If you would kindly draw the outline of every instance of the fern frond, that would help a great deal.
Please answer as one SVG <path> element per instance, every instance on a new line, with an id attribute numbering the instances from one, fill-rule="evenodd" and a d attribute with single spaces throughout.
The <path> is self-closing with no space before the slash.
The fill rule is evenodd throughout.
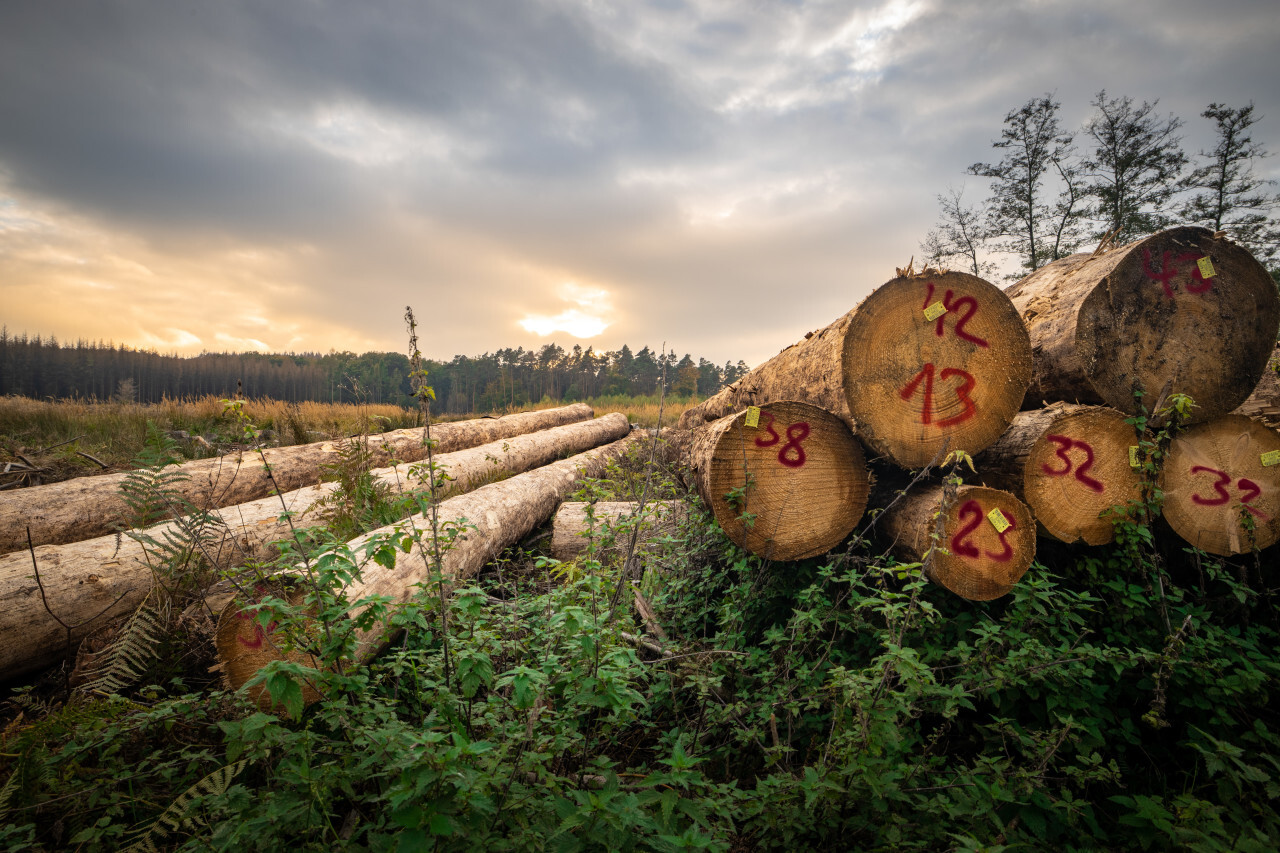
<path id="1" fill-rule="evenodd" d="M 248 758 L 219 768 L 198 781 L 179 796 L 150 826 L 143 830 L 125 852 L 160 853 L 157 844 L 178 831 L 192 832 L 205 821 L 195 813 L 200 797 L 221 797 L 228 791 L 235 777 L 250 763 Z"/>
<path id="2" fill-rule="evenodd" d="M 21 774 L 21 767 L 16 767 L 10 775 L 8 780 L 0 790 L 0 819 L 2 819 L 8 811 L 8 805 L 9 801 L 13 795 L 19 788 L 18 781 Z"/>
<path id="3" fill-rule="evenodd" d="M 167 608 L 157 608 L 152 601 L 150 592 L 122 628 L 120 634 L 107 652 L 103 665 L 94 673 L 93 678 L 81 688 L 88 692 L 117 693 L 131 686 L 141 679 L 158 655 L 160 645 L 164 639 L 168 622 Z"/>

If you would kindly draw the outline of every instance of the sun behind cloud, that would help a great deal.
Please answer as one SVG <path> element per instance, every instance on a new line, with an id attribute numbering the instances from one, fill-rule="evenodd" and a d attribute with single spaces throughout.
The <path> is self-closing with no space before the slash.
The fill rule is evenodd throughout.
<path id="1" fill-rule="evenodd" d="M 605 318 L 610 309 L 609 291 L 596 287 L 586 287 L 573 282 L 564 282 L 560 287 L 560 300 L 580 306 L 566 309 L 554 315 L 529 313 L 518 322 L 525 330 L 540 336 L 550 336 L 559 330 L 577 338 L 590 338 L 600 335 L 611 323 Z"/>

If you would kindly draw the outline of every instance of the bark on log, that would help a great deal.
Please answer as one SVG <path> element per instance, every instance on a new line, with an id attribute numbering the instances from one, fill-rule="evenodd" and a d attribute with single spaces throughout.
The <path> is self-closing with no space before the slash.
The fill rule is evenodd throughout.
<path id="1" fill-rule="evenodd" d="M 49 606 L 65 623 L 81 626 L 72 633 L 73 644 L 105 623 L 129 612 L 141 602 L 152 585 L 151 561 L 141 543 L 130 537 L 110 535 L 80 542 L 36 547 L 35 553 Z M 628 435 L 630 428 L 626 415 L 615 413 L 593 420 L 549 429 L 434 457 L 439 469 L 455 479 L 449 484 L 452 492 L 465 491 L 498 474 L 523 472 Z M 336 483 L 326 483 L 212 512 L 223 523 L 211 529 L 211 536 L 202 553 L 216 567 L 225 568 L 275 556 L 274 543 L 291 538 L 293 530 L 324 523 L 325 508 L 319 502 L 337 489 Z M 0 557 L 0 637 L 0 679 L 18 676 L 56 662 L 66 651 L 67 633 L 46 609 L 34 577 L 30 553 L 22 551 Z M 423 488 L 411 472 L 409 463 L 370 472 L 376 480 L 398 490 Z M 147 533 L 161 542 L 168 533 L 183 538 L 179 522 L 171 521 L 148 529 Z M 281 517 L 287 512 L 292 515 L 292 525 Z"/>
<path id="2" fill-rule="evenodd" d="M 834 547 L 852 531 L 865 509 L 870 484 L 863 452 L 845 423 L 833 414 L 806 403 L 781 400 L 759 407 L 757 425 L 747 426 L 748 410 L 731 414 L 700 430 L 693 440 L 690 462 L 701 496 L 731 540 L 752 553 L 770 560 L 787 561 L 820 555 Z"/>
<path id="3" fill-rule="evenodd" d="M 785 399 L 800 400 L 837 413 L 870 448 L 905 467 L 919 467 L 932 461 L 943 448 L 977 453 L 998 438 L 1019 409 L 1032 374 L 1030 340 L 1009 299 L 999 289 L 977 277 L 957 272 L 931 272 L 898 277 L 880 287 L 853 311 L 762 364 L 738 382 L 685 413 L 680 426 L 691 428 L 745 407 Z"/>
<path id="4" fill-rule="evenodd" d="M 639 506 L 638 502 L 566 502 L 556 511 L 553 521 L 550 551 L 552 558 L 564 561 L 574 559 L 587 549 L 589 536 L 594 537 L 601 556 L 624 553 L 629 545 L 632 531 L 636 526 L 635 513 Z M 648 553 L 661 549 L 652 540 L 671 533 L 680 519 L 685 516 L 685 503 L 678 501 L 646 502 L 637 537 L 637 553 Z M 590 508 L 594 521 L 587 519 Z"/>
<path id="5" fill-rule="evenodd" d="M 1028 408 L 1049 401 L 1101 402 L 1132 415 L 1138 411 L 1135 392 L 1142 392 L 1141 404 L 1153 412 L 1168 393 L 1188 394 L 1197 404 L 1191 417 L 1199 422 L 1227 413 L 1242 403 L 1257 384 L 1280 328 L 1280 298 L 1267 271 L 1244 249 L 1202 228 L 1181 226 L 1095 256 L 1079 254 L 1048 264 L 1007 290 L 1030 330 L 1037 372 L 1027 398 Z"/>
<path id="6" fill-rule="evenodd" d="M 1280 429 L 1280 344 L 1277 344 L 1258 384 L 1248 398 L 1232 414 L 1247 416 L 1260 420 L 1271 428 Z"/>
<path id="7" fill-rule="evenodd" d="M 952 501 L 944 501 L 944 488 L 939 485 L 929 485 L 908 494 L 883 514 L 882 523 L 885 534 L 893 539 L 895 552 L 908 560 L 922 562 L 928 579 L 969 600 L 991 600 L 1007 594 L 1025 573 L 1034 558 L 1036 548 L 1035 521 L 1028 507 L 1010 493 L 982 486 L 959 486 Z M 997 532 L 998 516 L 991 516 L 998 509 L 1009 527 Z M 937 546 L 930 555 L 936 536 Z"/>
<path id="8" fill-rule="evenodd" d="M 77 478 L 28 489 L 0 492 L 0 555 L 27 548 L 26 529 L 29 525 L 34 545 L 67 543 L 101 536 L 129 523 L 130 514 L 118 491 L 130 472 Z M 176 487 L 181 495 L 198 508 L 209 509 L 244 503 L 273 493 L 290 491 L 319 481 L 321 466 L 335 461 L 342 441 L 325 441 L 305 445 L 264 449 L 262 456 L 253 450 L 183 464 L 180 470 L 190 478 Z M 593 411 L 586 403 L 507 416 L 431 425 L 437 453 L 449 452 L 560 425 L 591 419 Z M 370 436 L 368 446 L 375 465 L 384 465 L 392 458 L 403 461 L 418 461 L 426 456 L 422 427 Z"/>
<path id="9" fill-rule="evenodd" d="M 1019 413 L 1003 437 L 976 458 L 976 466 L 984 484 L 1009 491 L 1029 506 L 1042 533 L 1066 543 L 1104 544 L 1114 539 L 1114 525 L 1109 514 L 1110 508 L 1141 499 L 1141 470 L 1131 465 L 1130 448 L 1138 445 L 1134 427 L 1125 422 L 1126 415 L 1112 408 L 1056 403 L 1046 408 Z"/>
<path id="10" fill-rule="evenodd" d="M 607 445 L 441 502 L 438 512 L 440 523 L 465 525 L 465 530 L 444 550 L 441 573 L 449 584 L 474 576 L 489 560 L 549 519 L 576 481 L 583 476 L 600 476 L 608 463 L 645 439 L 639 436 L 630 436 Z M 233 690 L 242 687 L 265 663 L 286 655 L 254 621 L 240 599 L 229 602 L 220 615 L 214 643 L 225 680 Z M 417 530 L 426 532 L 407 553 L 397 549 L 394 567 L 389 569 L 369 561 L 363 565 L 361 579 L 345 591 L 351 602 L 370 596 L 384 596 L 395 605 L 405 602 L 419 593 L 418 584 L 428 580 L 431 548 L 429 519 L 421 514 L 411 520 Z M 357 662 L 369 661 L 393 637 L 386 626 L 381 624 L 358 634 Z M 376 530 L 349 543 L 351 550 L 357 554 L 370 539 L 407 529 L 407 522 Z M 264 690 L 254 688 L 249 695 L 265 709 L 272 705 Z M 303 652 L 291 652 L 290 657 L 313 667 L 319 664 Z M 316 695 L 304 690 L 304 700 L 311 701 Z"/>
<path id="11" fill-rule="evenodd" d="M 1262 423 L 1240 415 L 1228 415 L 1190 427 L 1173 439 L 1161 473 L 1164 494 L 1163 515 L 1176 534 L 1190 544 L 1212 554 L 1231 555 L 1269 547 L 1280 537 L 1280 433 Z"/>

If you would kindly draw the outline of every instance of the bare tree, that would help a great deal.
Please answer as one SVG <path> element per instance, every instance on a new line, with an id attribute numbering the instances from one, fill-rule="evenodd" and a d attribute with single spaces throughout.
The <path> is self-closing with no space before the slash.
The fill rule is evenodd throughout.
<path id="1" fill-rule="evenodd" d="M 963 188 L 948 187 L 948 193 L 937 196 L 941 211 L 941 219 L 935 228 L 928 233 L 921 246 L 927 262 L 945 268 L 958 259 L 974 275 L 980 277 L 990 277 L 996 272 L 996 264 L 980 259 L 991 238 L 988 209 L 980 205 L 966 206 L 963 202 Z"/>

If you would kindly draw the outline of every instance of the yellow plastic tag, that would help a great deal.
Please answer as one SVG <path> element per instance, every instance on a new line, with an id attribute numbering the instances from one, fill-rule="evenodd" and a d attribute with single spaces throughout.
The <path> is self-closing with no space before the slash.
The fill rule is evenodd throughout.
<path id="1" fill-rule="evenodd" d="M 1270 467 L 1276 465 L 1280 465 L 1280 450 L 1266 452 L 1261 454 L 1261 462 L 1264 467 Z"/>
<path id="2" fill-rule="evenodd" d="M 1129 467 L 1136 468 L 1140 467 L 1138 456 L 1139 447 L 1135 445 L 1133 446 L 1129 446 Z"/>
<path id="3" fill-rule="evenodd" d="M 998 533 L 1002 533 L 1012 525 L 1001 510 L 997 507 L 992 509 L 987 515 L 987 518 Z"/>
<path id="4" fill-rule="evenodd" d="M 931 321 L 935 320 L 943 314 L 947 312 L 947 307 L 940 301 L 932 304 L 925 308 L 924 315 L 927 321 Z"/>
<path id="5" fill-rule="evenodd" d="M 745 424 L 748 428 L 754 428 L 758 427 L 759 420 L 761 412 L 761 408 L 754 406 L 749 406 L 746 413 Z"/>
<path id="6" fill-rule="evenodd" d="M 1209 256 L 1198 259 L 1197 263 L 1201 278 L 1206 279 L 1212 278 L 1216 275 L 1216 271 Z"/>

